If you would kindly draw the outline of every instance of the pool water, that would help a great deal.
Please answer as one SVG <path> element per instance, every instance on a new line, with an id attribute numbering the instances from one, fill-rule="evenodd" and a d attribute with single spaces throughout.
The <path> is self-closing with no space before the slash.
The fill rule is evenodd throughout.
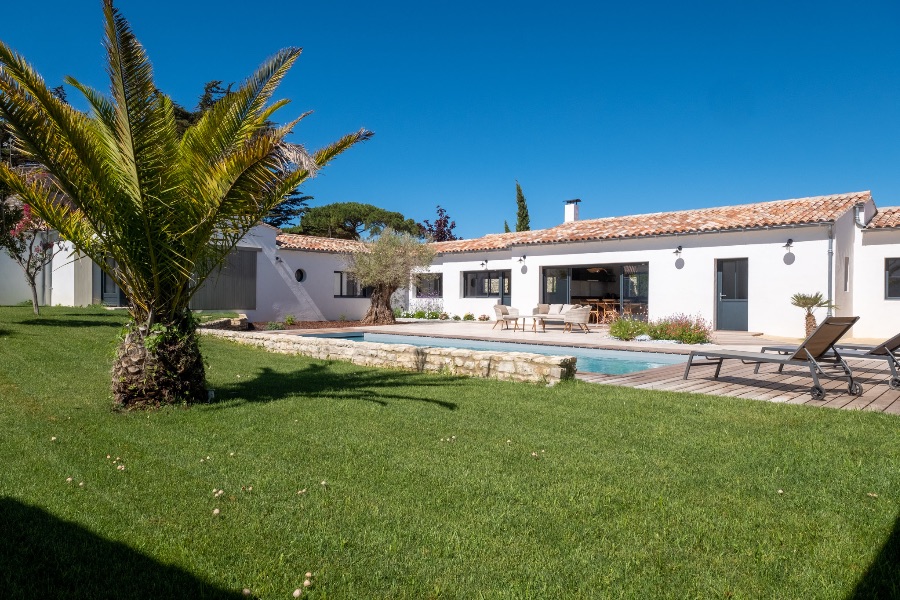
<path id="1" fill-rule="evenodd" d="M 577 357 L 577 371 L 583 372 L 619 375 L 676 364 L 684 364 L 688 357 L 683 355 L 647 352 L 637 352 L 606 350 L 488 341 L 372 333 L 324 333 L 322 334 L 306 334 L 305 337 L 329 338 L 382 343 L 405 344 L 436 347 L 461 348 L 476 350 L 493 350 L 509 352 L 527 352 L 548 355 L 568 355 Z"/>

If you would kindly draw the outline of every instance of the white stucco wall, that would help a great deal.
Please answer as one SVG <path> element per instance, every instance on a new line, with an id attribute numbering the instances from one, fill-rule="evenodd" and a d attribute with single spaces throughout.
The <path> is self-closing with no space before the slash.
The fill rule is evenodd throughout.
<path id="1" fill-rule="evenodd" d="M 309 296 L 321 312 L 324 320 L 337 320 L 343 317 L 348 320 L 358 320 L 364 316 L 371 303 L 369 298 L 358 298 L 336 297 L 334 287 L 335 271 L 345 271 L 346 259 L 344 255 L 320 252 L 278 249 L 278 255 L 289 272 L 292 282 L 291 286 Z M 295 273 L 298 268 L 304 270 L 306 276 L 303 282 L 296 282 Z"/>
<path id="2" fill-rule="evenodd" d="M 250 321 L 283 321 L 287 315 L 291 315 L 297 320 L 336 320 L 342 317 L 352 320 L 362 318 L 369 306 L 369 298 L 336 298 L 333 291 L 334 272 L 344 270 L 345 261 L 342 255 L 330 253 L 279 249 L 276 244 L 276 230 L 265 226 L 254 227 L 241 246 L 260 248 L 257 258 L 257 287 L 256 310 L 245 311 Z M 307 274 L 303 282 L 296 282 L 295 271 L 302 268 Z"/>
<path id="3" fill-rule="evenodd" d="M 884 230 L 862 230 L 855 251 L 853 286 L 853 300 L 855 311 L 861 318 L 853 330 L 853 335 L 857 337 L 885 339 L 900 331 L 900 299 L 885 299 L 885 258 L 900 258 L 900 229 L 886 229 Z"/>
<path id="4" fill-rule="evenodd" d="M 0 250 L 0 305 L 12 305 L 31 300 L 31 293 L 21 269 L 6 253 L 4 250 Z"/>
<path id="5" fill-rule="evenodd" d="M 511 270 L 512 292 L 511 305 L 528 314 L 540 301 L 542 271 L 544 267 L 557 267 L 648 262 L 649 266 L 649 318 L 654 319 L 678 314 L 697 315 L 715 324 L 716 290 L 716 259 L 748 258 L 748 330 L 775 335 L 802 337 L 804 330 L 803 311 L 790 305 L 790 296 L 797 292 L 810 293 L 818 291 L 827 296 L 828 260 L 828 226 L 814 226 L 738 232 L 659 237 L 611 241 L 516 247 L 507 251 L 474 252 L 438 256 L 430 271 L 443 273 L 443 302 L 445 311 L 461 315 L 467 312 L 492 315 L 497 298 L 463 298 L 462 289 L 462 272 L 484 270 L 479 263 L 488 260 L 487 270 Z M 784 248 L 788 238 L 794 240 L 790 252 Z M 673 253 L 679 244 L 683 249 L 680 258 Z M 836 239 L 835 247 L 848 242 Z M 524 264 L 517 262 L 525 254 Z"/>
<path id="6" fill-rule="evenodd" d="M 75 273 L 73 247 L 70 242 L 63 242 L 63 246 L 54 255 L 52 263 L 46 268 L 50 269 L 52 286 L 51 291 L 51 301 L 52 305 L 75 306 Z"/>

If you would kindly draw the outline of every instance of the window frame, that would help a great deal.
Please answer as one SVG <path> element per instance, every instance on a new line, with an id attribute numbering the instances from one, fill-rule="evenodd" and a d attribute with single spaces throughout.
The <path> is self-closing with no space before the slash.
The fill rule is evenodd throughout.
<path id="1" fill-rule="evenodd" d="M 890 285 L 892 280 L 890 268 L 889 269 L 891 261 L 896 261 L 898 269 L 900 266 L 900 257 L 885 257 L 884 268 L 884 300 L 900 300 L 900 294 L 894 296 L 890 295 Z M 895 285 L 900 285 L 900 272 L 892 278 L 897 281 Z"/>
<path id="2" fill-rule="evenodd" d="M 502 298 L 511 296 L 511 269 L 500 269 L 498 270 L 466 271 L 462 272 L 463 280 L 463 298 Z M 469 280 L 470 276 L 484 276 L 483 281 L 491 281 L 495 279 L 498 281 L 497 288 L 497 293 L 489 293 L 484 294 L 470 293 L 470 289 Z M 489 283 L 488 288 L 493 287 Z M 496 274 L 496 278 L 491 276 Z"/>
<path id="3" fill-rule="evenodd" d="M 443 298 L 443 272 L 439 273 L 421 273 L 416 275 L 415 288 L 416 288 L 415 295 L 416 299 L 425 298 Z M 436 295 L 432 295 L 424 294 L 420 284 L 425 279 L 431 280 L 437 282 L 436 291 Z M 435 291 L 435 286 L 432 285 L 431 290 Z"/>
<path id="4" fill-rule="evenodd" d="M 338 293 L 334 294 L 334 298 L 370 298 L 373 290 L 373 287 L 361 287 L 347 272 L 341 271 L 334 271 L 336 284 Z M 351 285 L 358 289 L 358 294 L 351 294 L 347 293 Z"/>

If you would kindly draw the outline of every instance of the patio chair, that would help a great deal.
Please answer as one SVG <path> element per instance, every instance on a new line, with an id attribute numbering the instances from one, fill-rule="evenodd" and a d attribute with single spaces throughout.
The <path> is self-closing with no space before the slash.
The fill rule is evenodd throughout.
<path id="1" fill-rule="evenodd" d="M 891 389 L 900 390 L 900 332 L 898 334 L 878 345 L 852 344 L 836 343 L 834 346 L 845 359 L 872 360 L 883 360 L 887 362 L 890 372 L 888 384 Z M 797 346 L 770 346 L 761 348 L 761 352 L 776 352 L 780 354 L 787 354 L 796 351 Z"/>
<path id="2" fill-rule="evenodd" d="M 496 328 L 498 324 L 502 324 L 501 329 L 508 329 L 508 323 L 513 320 L 514 324 L 514 330 L 517 330 L 518 326 L 519 313 L 518 309 L 499 304 L 494 306 L 494 309 L 496 317 L 495 323 L 492 329 Z"/>
<path id="3" fill-rule="evenodd" d="M 564 332 L 572 332 L 572 325 L 578 325 L 579 328 L 586 333 L 590 331 L 588 327 L 588 323 L 590 319 L 591 311 L 592 310 L 590 306 L 582 306 L 584 307 L 572 308 L 565 312 L 563 316 L 564 320 Z"/>
<path id="4" fill-rule="evenodd" d="M 761 364 L 766 363 L 779 365 L 778 372 L 781 373 L 785 365 L 792 365 L 809 368 L 813 383 L 810 393 L 813 399 L 822 400 L 825 396 L 825 391 L 820 382 L 820 377 L 839 379 L 848 378 L 848 393 L 858 396 L 863 394 L 862 386 L 854 380 L 851 370 L 835 346 L 839 339 L 858 321 L 859 317 L 829 317 L 798 346 L 791 353 L 782 355 L 762 352 L 697 350 L 691 352 L 682 378 L 687 379 L 692 365 L 717 365 L 713 379 L 718 379 L 724 359 L 740 360 L 744 364 L 755 364 L 754 373 L 758 373 Z M 694 362 L 694 357 L 703 357 L 710 362 Z M 825 371 L 826 366 L 833 371 L 840 370 L 841 374 L 832 374 Z"/>

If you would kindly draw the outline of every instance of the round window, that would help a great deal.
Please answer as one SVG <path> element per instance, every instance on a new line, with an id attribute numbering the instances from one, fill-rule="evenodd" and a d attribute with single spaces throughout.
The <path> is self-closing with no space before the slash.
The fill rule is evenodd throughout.
<path id="1" fill-rule="evenodd" d="M 297 282 L 302 282 L 306 279 L 306 274 L 304 270 L 302 269 L 297 269 L 295 272 L 295 277 Z"/>

